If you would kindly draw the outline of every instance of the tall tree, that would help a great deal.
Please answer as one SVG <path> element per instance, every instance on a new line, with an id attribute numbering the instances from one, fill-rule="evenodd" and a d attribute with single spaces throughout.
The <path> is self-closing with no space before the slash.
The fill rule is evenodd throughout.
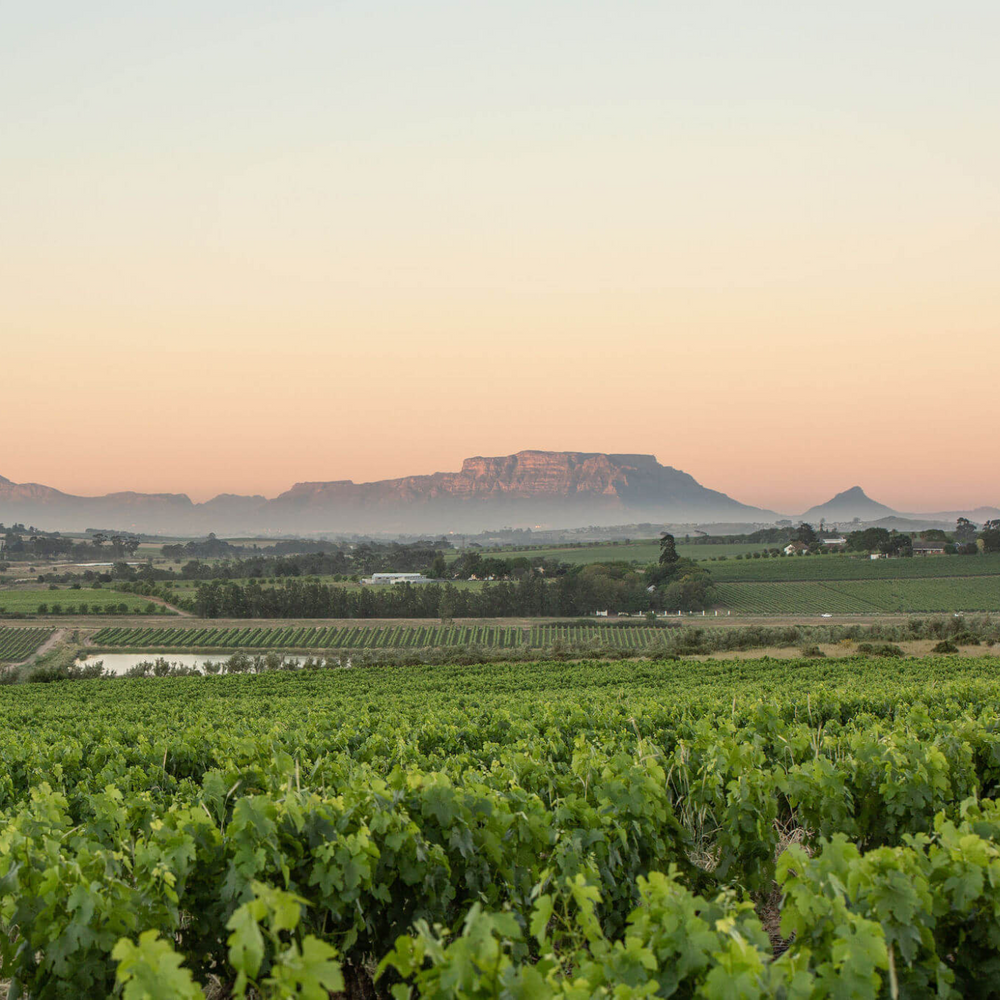
<path id="1" fill-rule="evenodd" d="M 679 554 L 677 553 L 675 539 L 673 535 L 665 531 L 661 536 L 659 562 L 660 566 L 671 566 L 679 560 Z"/>
<path id="2" fill-rule="evenodd" d="M 818 540 L 815 531 L 811 525 L 805 522 L 801 522 L 793 533 L 792 540 L 803 544 L 810 547 L 816 544 Z"/>
<path id="3" fill-rule="evenodd" d="M 444 589 L 441 595 L 438 607 L 438 614 L 442 625 L 451 625 L 454 614 L 454 603 L 450 591 L 450 586 Z"/>
<path id="4" fill-rule="evenodd" d="M 954 531 L 955 540 L 960 543 L 968 543 L 976 541 L 976 525 L 968 519 L 964 517 L 959 517 L 956 523 L 956 527 Z"/>

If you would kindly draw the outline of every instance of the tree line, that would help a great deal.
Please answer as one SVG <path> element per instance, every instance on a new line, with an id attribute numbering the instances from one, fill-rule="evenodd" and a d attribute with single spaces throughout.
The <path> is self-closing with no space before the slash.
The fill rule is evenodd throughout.
<path id="1" fill-rule="evenodd" d="M 267 585 L 259 580 L 207 580 L 198 586 L 190 609 L 203 618 L 352 618 L 551 617 L 588 615 L 598 611 L 635 613 L 682 610 L 702 610 L 712 599 L 711 574 L 692 560 L 678 558 L 672 535 L 664 537 L 659 564 L 642 570 L 625 563 L 592 564 L 570 568 L 553 579 L 533 568 L 516 579 L 487 582 L 478 590 L 459 588 L 450 583 L 352 588 L 286 576 L 278 585 Z"/>

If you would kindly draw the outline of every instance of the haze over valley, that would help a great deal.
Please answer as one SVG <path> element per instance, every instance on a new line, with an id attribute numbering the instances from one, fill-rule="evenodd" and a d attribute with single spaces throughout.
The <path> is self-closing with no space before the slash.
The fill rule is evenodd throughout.
<path id="1" fill-rule="evenodd" d="M 222 494 L 203 503 L 194 503 L 187 495 L 122 492 L 95 497 L 75 496 L 40 484 L 17 484 L 0 476 L 0 523 L 18 522 L 71 531 L 110 527 L 150 533 L 265 533 L 400 534 L 475 532 L 500 528 L 566 528 L 650 523 L 752 526 L 792 519 L 831 523 L 859 521 L 883 523 L 912 520 L 915 528 L 967 516 L 983 521 L 1000 515 L 1000 511 L 982 505 L 968 510 L 918 514 L 901 513 L 871 499 L 856 486 L 798 515 L 759 508 L 702 485 L 685 472 L 662 464 L 652 455 L 525 450 L 509 456 L 466 458 L 459 472 L 442 472 L 367 483 L 344 480 L 298 483 L 274 498 Z"/>

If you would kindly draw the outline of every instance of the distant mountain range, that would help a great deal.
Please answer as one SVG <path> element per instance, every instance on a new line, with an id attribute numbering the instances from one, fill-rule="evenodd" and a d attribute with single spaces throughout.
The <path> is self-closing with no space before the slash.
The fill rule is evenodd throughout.
<path id="1" fill-rule="evenodd" d="M 502 527 L 565 527 L 643 523 L 764 525 L 783 518 L 781 514 L 742 503 L 725 494 L 702 486 L 690 474 L 661 464 L 651 455 L 570 452 L 522 451 L 510 456 L 466 458 L 460 471 L 357 484 L 349 480 L 299 483 L 275 498 L 222 494 L 204 503 L 194 503 L 184 494 L 115 493 L 97 497 L 76 496 L 39 484 L 17 484 L 0 476 L 0 522 L 34 524 L 47 530 L 79 531 L 89 527 L 177 535 L 248 532 L 401 533 L 477 532 Z M 823 517 L 828 523 L 906 517 L 868 498 L 857 486 L 806 512 L 801 518 L 817 523 Z M 980 521 L 1000 514 L 992 508 L 979 508 Z M 939 516 L 952 523 L 960 511 Z"/>

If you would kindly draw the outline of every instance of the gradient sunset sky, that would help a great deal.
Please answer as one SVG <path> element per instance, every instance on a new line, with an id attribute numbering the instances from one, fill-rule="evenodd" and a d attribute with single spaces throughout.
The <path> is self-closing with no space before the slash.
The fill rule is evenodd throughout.
<path id="1" fill-rule="evenodd" d="M 373 479 L 459 468 L 463 456 L 505 454 L 524 448 L 646 452 L 743 501 L 793 513 L 854 484 L 901 511 L 1000 504 L 1000 59 L 1000 3 L 990 2 L 440 2 L 188 2 L 150 3 L 7 3 L 0 8 L 0 475 L 86 494 L 122 489 L 185 492 L 200 500 L 222 491 L 274 495 L 298 480 Z"/>

